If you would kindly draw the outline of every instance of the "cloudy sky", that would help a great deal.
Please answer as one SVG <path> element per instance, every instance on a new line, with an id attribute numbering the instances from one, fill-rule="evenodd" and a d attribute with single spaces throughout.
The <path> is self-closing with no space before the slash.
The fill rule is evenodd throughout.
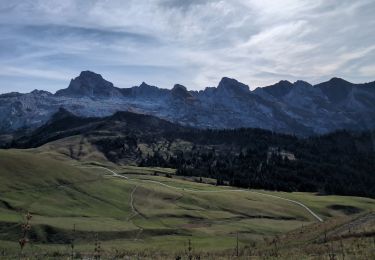
<path id="1" fill-rule="evenodd" d="M 138 85 L 143 81 L 161 87 L 170 88 L 177 82 L 191 89 L 202 89 L 207 86 L 216 86 L 221 77 L 226 76 L 238 79 L 253 88 L 274 83 L 282 79 L 293 81 L 300 79 L 315 83 L 337 76 L 355 82 L 375 81 L 375 0 L 369 0 L 210 0 L 4 0 L 0 0 L 0 92 L 20 91 L 27 92 L 37 88 L 53 91 L 67 87 L 70 79 L 75 77 L 83 70 L 91 70 L 99 73 L 119 87 L 127 87 Z"/>

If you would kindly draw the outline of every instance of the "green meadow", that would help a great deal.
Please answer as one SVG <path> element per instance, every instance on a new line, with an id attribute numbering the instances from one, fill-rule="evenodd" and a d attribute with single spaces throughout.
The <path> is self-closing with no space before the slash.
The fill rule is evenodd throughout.
<path id="1" fill-rule="evenodd" d="M 189 239 L 194 250 L 216 252 L 235 249 L 237 241 L 241 247 L 296 230 L 318 222 L 316 218 L 304 208 L 290 201 L 264 195 L 269 194 L 301 202 L 325 220 L 348 215 L 347 206 L 356 214 L 375 210 L 375 201 L 367 198 L 336 196 L 325 196 L 308 193 L 292 193 L 244 190 L 225 186 L 216 186 L 174 176 L 174 169 L 152 168 L 143 168 L 131 166 L 120 166 L 98 162 L 83 163 L 67 159 L 61 160 L 33 150 L 0 150 L 0 253 L 16 255 L 19 250 L 18 242 L 25 213 L 30 212 L 33 216 L 31 220 L 31 229 L 28 235 L 30 242 L 25 248 L 24 254 L 32 254 L 39 251 L 69 253 L 73 242 L 75 252 L 93 253 L 95 240 L 100 241 L 102 250 L 109 252 L 120 250 L 151 252 L 168 252 L 172 254 L 187 251 Z M 114 176 L 113 171 L 123 177 Z"/>

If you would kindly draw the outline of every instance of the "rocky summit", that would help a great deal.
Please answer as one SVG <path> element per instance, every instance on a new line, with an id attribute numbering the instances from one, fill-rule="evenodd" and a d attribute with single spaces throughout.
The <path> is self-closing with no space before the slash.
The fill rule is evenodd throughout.
<path id="1" fill-rule="evenodd" d="M 177 84 L 170 90 L 156 87 L 143 82 L 141 85 L 130 88 L 118 88 L 98 74 L 90 71 L 82 71 L 79 76 L 72 80 L 67 88 L 58 91 L 54 94 L 44 91 L 36 90 L 26 94 L 16 93 L 0 94 L 0 134 L 7 134 L 22 130 L 32 130 L 50 120 L 52 115 L 62 108 L 78 116 L 91 117 L 102 117 L 111 115 L 118 111 L 129 111 L 153 115 L 183 125 L 200 128 L 211 128 L 216 129 L 249 127 L 268 129 L 276 132 L 293 134 L 305 136 L 326 133 L 340 129 L 361 130 L 375 128 L 375 82 L 360 84 L 354 84 L 339 78 L 334 78 L 328 81 L 313 86 L 305 81 L 297 81 L 293 83 L 286 81 L 281 81 L 271 86 L 250 90 L 249 86 L 230 78 L 224 77 L 216 87 L 212 87 L 199 91 L 190 91 L 184 86 Z"/>
<path id="2" fill-rule="evenodd" d="M 61 90 L 57 91 L 55 95 L 57 96 L 74 97 L 80 97 L 101 98 L 105 98 L 118 97 L 122 95 L 119 89 L 115 88 L 112 83 L 106 80 L 99 74 L 89 71 L 82 71 L 79 76 L 74 79 L 72 79 L 68 87 L 68 88 Z"/>

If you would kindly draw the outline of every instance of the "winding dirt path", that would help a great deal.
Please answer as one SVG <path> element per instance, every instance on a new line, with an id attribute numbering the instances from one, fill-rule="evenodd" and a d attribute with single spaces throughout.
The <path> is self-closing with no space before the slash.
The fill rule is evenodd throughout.
<path id="1" fill-rule="evenodd" d="M 134 205 L 134 194 L 138 187 L 138 185 L 136 185 L 132 191 L 130 195 L 130 205 L 132 212 L 133 213 L 129 216 L 128 221 L 131 221 L 135 227 L 136 226 L 138 229 L 138 231 L 134 239 L 134 241 L 138 240 L 140 235 L 143 232 L 143 228 L 135 224 L 132 219 L 138 215 L 140 215 L 140 214 L 137 210 Z"/>
<path id="2" fill-rule="evenodd" d="M 180 190 L 188 192 L 201 193 L 212 193 L 233 192 L 248 192 L 264 196 L 270 197 L 275 199 L 287 201 L 291 203 L 295 204 L 303 208 L 304 209 L 319 222 L 323 222 L 324 220 L 320 217 L 308 207 L 304 204 L 298 201 L 293 200 L 274 195 L 264 193 L 250 190 L 237 189 L 219 190 L 213 190 L 207 191 L 191 189 L 172 186 L 158 181 L 150 180 L 139 180 L 142 181 L 157 184 L 166 187 L 177 190 Z M 90 167 L 92 168 L 99 168 L 104 169 L 112 173 L 112 176 L 115 177 L 122 178 L 128 180 L 136 181 L 136 180 L 119 174 L 105 167 L 98 166 Z M 136 189 L 134 189 L 131 195 L 132 195 L 135 190 Z M 89 167 L 84 167 L 87 168 L 91 168 Z"/>

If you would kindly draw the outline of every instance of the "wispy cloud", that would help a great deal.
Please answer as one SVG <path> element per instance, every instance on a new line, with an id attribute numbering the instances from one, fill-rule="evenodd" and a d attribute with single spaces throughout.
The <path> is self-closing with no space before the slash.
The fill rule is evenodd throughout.
<path id="1" fill-rule="evenodd" d="M 68 75 L 54 71 L 42 70 L 35 69 L 31 68 L 27 68 L 13 67 L 0 66 L 0 75 L 3 76 L 17 76 L 21 75 L 31 77 L 36 77 L 45 79 L 62 80 L 66 80 Z"/>
<path id="2" fill-rule="evenodd" d="M 235 0 L 231 1 L 217 0 L 147 0 L 143 1 L 99 0 L 5 0 L 0 2 L 0 85 L 0 93 L 12 89 L 20 91 L 29 91 L 35 88 L 54 90 L 61 87 L 63 78 L 67 77 L 66 83 L 82 70 L 91 69 L 101 73 L 120 87 L 129 87 L 144 81 L 164 87 L 172 87 L 176 81 L 196 89 L 216 85 L 222 76 L 234 77 L 254 87 L 270 84 L 281 79 L 303 79 L 314 83 L 336 76 L 356 81 L 369 81 L 375 79 L 374 67 L 375 19 L 375 2 L 371 0 L 352 1 L 346 0 L 303 0 Z"/>

